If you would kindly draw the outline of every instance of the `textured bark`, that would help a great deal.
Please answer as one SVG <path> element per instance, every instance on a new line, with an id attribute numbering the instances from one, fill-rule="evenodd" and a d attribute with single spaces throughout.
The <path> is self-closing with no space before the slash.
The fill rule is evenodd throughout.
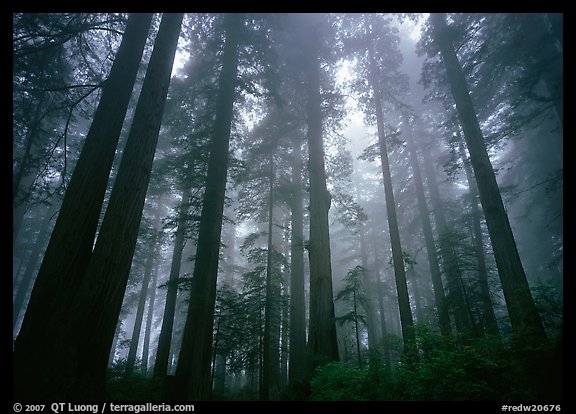
<path id="1" fill-rule="evenodd" d="M 339 360 L 337 341 L 333 295 L 329 229 L 328 214 L 331 202 L 331 195 L 327 191 L 322 128 L 323 123 L 321 105 L 320 86 L 319 35 L 315 30 L 315 18 L 304 14 L 304 38 L 308 39 L 308 43 L 304 45 L 305 72 L 308 95 L 307 112 L 307 136 L 309 152 L 310 208 L 310 234 L 308 247 L 310 267 L 310 307 L 308 348 L 311 353 L 318 355 L 328 361 L 335 361 Z"/>
<path id="2" fill-rule="evenodd" d="M 74 314 L 75 330 L 79 336 L 78 349 L 71 352 L 78 352 L 78 376 L 73 394 L 74 398 L 103 399 L 107 359 L 122 303 L 139 229 L 166 100 L 178 39 L 184 13 L 164 13 L 162 18 L 128 137 L 116 179 L 93 253 L 85 276 L 86 282 L 75 303 Z"/>
<path id="3" fill-rule="evenodd" d="M 386 142 L 386 137 L 379 85 L 376 66 L 372 61 L 370 69 L 370 81 L 373 91 L 377 122 L 378 138 L 385 193 L 387 214 L 393 261 L 394 270 L 402 331 L 405 348 L 407 350 L 413 346 L 415 339 L 415 333 L 413 327 L 414 323 L 410 305 L 399 230 L 396 212 L 396 204 L 394 198 L 392 182 Z"/>
<path id="4" fill-rule="evenodd" d="M 303 203 L 302 186 L 302 164 L 301 143 L 295 138 L 292 154 L 291 231 L 291 238 L 290 255 L 291 259 L 290 274 L 290 327 L 289 350 L 289 385 L 293 386 L 301 382 L 305 378 L 306 319 L 304 277 Z"/>
<path id="5" fill-rule="evenodd" d="M 152 13 L 130 14 L 123 38 L 109 76 L 102 90 L 102 96 L 67 190 L 35 283 L 21 329 L 15 344 L 13 356 L 14 366 L 14 397 L 24 399 L 66 399 L 66 394 L 61 394 L 59 388 L 60 381 L 53 381 L 52 376 L 57 373 L 63 375 L 67 364 L 59 365 L 53 354 L 58 354 L 58 341 L 55 333 L 70 313 L 71 304 L 81 284 L 91 253 L 113 159 L 152 18 Z"/>
<path id="6" fill-rule="evenodd" d="M 227 176 L 230 134 L 237 79 L 238 55 L 238 44 L 243 18 L 241 14 L 227 14 L 225 18 L 226 30 L 222 69 L 220 74 L 215 118 L 202 211 L 200 221 L 198 241 L 189 306 L 176 374 L 176 387 L 174 397 L 178 399 L 207 399 L 211 391 L 210 374 L 213 328 L 220 241 Z"/>
<path id="7" fill-rule="evenodd" d="M 159 378 L 164 378 L 167 374 L 170 351 L 178 291 L 178 282 L 182 260 L 182 254 L 184 246 L 187 223 L 188 204 L 190 200 L 191 190 L 189 186 L 185 186 L 182 195 L 182 202 L 180 206 L 177 227 L 174 244 L 170 273 L 167 285 L 166 299 L 161 330 L 159 336 L 153 376 Z"/>
<path id="8" fill-rule="evenodd" d="M 413 141 L 412 131 L 409 124 L 407 126 L 405 136 L 411 164 L 416 192 L 420 219 L 421 220 L 432 283 L 434 294 L 436 307 L 438 314 L 438 324 L 442 335 L 449 335 L 451 330 L 450 321 L 440 269 L 434 242 L 428 207 L 426 201 L 420 168 L 417 155 L 417 151 Z"/>
<path id="9" fill-rule="evenodd" d="M 506 211 L 504 207 L 494 171 L 487 152 L 482 134 L 463 71 L 456 54 L 450 37 L 444 13 L 431 14 L 434 39 L 440 50 L 444 63 L 469 152 L 480 196 L 506 302 L 513 330 L 519 332 L 529 328 L 536 338 L 546 338 L 540 317 L 535 306 L 520 258 Z"/>
<path id="10" fill-rule="evenodd" d="M 464 146 L 461 136 L 459 134 L 459 148 L 460 156 L 462 160 L 468 184 L 473 224 L 474 242 L 478 271 L 478 281 L 480 289 L 482 308 L 483 323 L 486 329 L 486 333 L 492 335 L 499 336 L 499 332 L 488 283 L 488 274 L 486 264 L 482 229 L 481 228 L 481 212 L 478 206 L 477 200 L 478 196 L 477 187 Z"/>

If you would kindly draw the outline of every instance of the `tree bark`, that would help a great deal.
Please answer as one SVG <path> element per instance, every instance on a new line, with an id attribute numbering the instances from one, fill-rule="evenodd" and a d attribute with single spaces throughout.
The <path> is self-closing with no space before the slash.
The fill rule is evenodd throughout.
<path id="1" fill-rule="evenodd" d="M 182 201 L 179 210 L 177 229 L 176 231 L 170 273 L 167 285 L 166 299 L 161 330 L 159 336 L 153 376 L 157 378 L 164 378 L 167 374 L 173 330 L 177 298 L 178 294 L 178 281 L 179 279 L 187 225 L 188 205 L 190 201 L 191 188 L 185 184 L 182 196 Z"/>
<path id="2" fill-rule="evenodd" d="M 429 212 L 425 196 L 421 173 L 417 155 L 417 151 L 413 141 L 412 130 L 410 125 L 406 122 L 406 132 L 405 136 L 414 179 L 414 183 L 416 191 L 419 213 L 422 226 L 431 277 L 435 300 L 435 303 L 438 314 L 438 323 L 441 334 L 445 336 L 449 335 L 451 330 L 450 321 L 441 274 L 433 237 L 432 226 L 430 220 Z"/>
<path id="3" fill-rule="evenodd" d="M 378 137 L 386 201 L 386 206 L 393 260 L 394 269 L 403 338 L 404 342 L 405 350 L 408 351 L 413 347 L 415 340 L 415 333 L 413 327 L 414 323 L 410 305 L 399 230 L 396 212 L 396 204 L 394 198 L 390 168 L 386 143 L 386 137 L 379 85 L 375 63 L 371 61 L 370 72 L 370 81 L 372 86 L 377 122 Z"/>
<path id="4" fill-rule="evenodd" d="M 539 315 L 535 306 L 519 255 L 507 214 L 501 196 L 493 169 L 485 146 L 483 137 L 462 68 L 459 62 L 450 37 L 444 13 L 431 14 L 434 39 L 440 50 L 444 63 L 469 152 L 481 200 L 507 306 L 513 330 L 519 332 L 529 329 L 536 338 L 545 339 L 546 335 Z"/>
<path id="5" fill-rule="evenodd" d="M 66 318 L 54 333 L 56 350 L 52 356 L 59 371 L 52 374 L 56 388 L 55 393 L 65 399 L 103 399 L 105 392 L 105 381 L 107 361 L 124 294 L 139 228 L 165 102 L 183 14 L 164 14 L 156 40 L 122 159 L 97 241 L 82 283 Z"/>
<path id="6" fill-rule="evenodd" d="M 35 283 L 21 329 L 14 347 L 13 360 L 14 399 L 66 399 L 66 395 L 54 388 L 59 388 L 60 382 L 52 379 L 53 374 L 64 374 L 64 365 L 59 366 L 53 355 L 58 353 L 57 339 L 54 334 L 69 314 L 75 295 L 84 279 L 84 275 L 91 254 L 100 213 L 117 144 L 152 19 L 152 13 L 130 14 L 123 38 L 109 76 L 103 88 L 102 96 L 67 190 Z"/>
<path id="7" fill-rule="evenodd" d="M 230 133 L 237 80 L 238 54 L 238 43 L 243 20 L 242 14 L 227 14 L 225 18 L 226 30 L 222 69 L 220 75 L 214 127 L 202 211 L 200 221 L 198 241 L 189 306 L 176 375 L 175 399 L 207 399 L 211 391 L 210 374 L 213 328 L 220 241 L 227 176 Z"/>
<path id="8" fill-rule="evenodd" d="M 447 306 L 454 316 L 456 330 L 466 337 L 472 337 L 474 333 L 472 322 L 469 318 L 469 313 L 466 305 L 466 301 L 460 280 L 460 275 L 459 262 L 452 245 L 452 241 L 447 237 L 449 230 L 441 197 L 433 165 L 427 153 L 423 150 L 423 158 L 425 171 L 427 178 L 428 187 L 439 240 L 440 254 L 448 288 Z"/>
<path id="9" fill-rule="evenodd" d="M 461 136 L 458 134 L 458 140 L 460 156 L 462 160 L 468 184 L 473 224 L 473 228 L 474 238 L 473 238 L 478 270 L 478 280 L 481 296 L 483 323 L 486 329 L 486 333 L 499 337 L 500 333 L 497 323 L 489 288 L 488 279 L 488 274 L 486 265 L 483 239 L 483 235 L 481 227 L 481 213 L 477 203 L 478 194 L 477 188 Z"/>
<path id="10" fill-rule="evenodd" d="M 301 145 L 299 139 L 294 139 L 292 155 L 291 228 L 291 238 L 290 255 L 291 259 L 290 276 L 290 327 L 289 350 L 289 384 L 292 388 L 304 380 L 306 371 L 305 364 L 306 334 L 306 318 L 304 276 L 304 247 L 303 222 L 302 165 Z"/>
<path id="11" fill-rule="evenodd" d="M 267 257 L 265 295 L 264 326 L 263 345 L 262 385 L 260 389 L 260 400 L 267 401 L 270 397 L 270 389 L 275 386 L 276 380 L 273 375 L 273 351 L 272 330 L 273 316 L 276 312 L 276 305 L 273 299 L 274 288 L 273 283 L 273 252 L 274 248 L 272 235 L 273 231 L 274 175 L 274 159 L 273 152 L 270 156 L 269 181 L 268 220 L 267 251 Z"/>
<path id="12" fill-rule="evenodd" d="M 322 357 L 325 361 L 316 361 L 312 364 L 339 360 L 337 341 L 333 295 L 330 242 L 328 214 L 331 203 L 331 196 L 326 187 L 326 179 L 322 127 L 322 102 L 320 94 L 320 77 L 321 71 L 319 57 L 319 34 L 315 32 L 314 19 L 307 16 L 303 29 L 309 42 L 303 45 L 305 49 L 305 74 L 308 93 L 307 112 L 307 136 L 309 151 L 310 209 L 310 234 L 308 248 L 310 267 L 310 307 L 308 348 L 311 353 Z"/>

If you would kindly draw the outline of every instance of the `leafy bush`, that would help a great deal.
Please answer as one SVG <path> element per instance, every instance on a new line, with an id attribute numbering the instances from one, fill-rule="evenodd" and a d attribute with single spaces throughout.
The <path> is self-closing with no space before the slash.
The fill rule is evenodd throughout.
<path id="1" fill-rule="evenodd" d="M 107 381 L 107 399 L 117 401 L 158 401 L 162 399 L 161 381 L 157 379 L 149 378 L 144 374 L 135 371 L 128 376 L 124 376 L 125 368 L 125 360 L 121 360 L 115 364 L 108 370 Z"/>
<path id="2" fill-rule="evenodd" d="M 314 375 L 311 381 L 311 400 L 334 401 L 339 401 L 346 400 L 350 401 L 367 400 L 366 395 L 367 375 L 368 371 L 342 363 L 334 362 L 316 368 Z"/>

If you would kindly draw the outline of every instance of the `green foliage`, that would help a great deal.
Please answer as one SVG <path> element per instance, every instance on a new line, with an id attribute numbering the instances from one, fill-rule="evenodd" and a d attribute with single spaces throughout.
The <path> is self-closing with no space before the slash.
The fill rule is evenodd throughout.
<path id="1" fill-rule="evenodd" d="M 361 400 L 366 400 L 367 375 L 368 371 L 354 367 L 341 363 L 331 363 L 317 368 L 311 381 L 311 400 L 333 401 L 352 400 L 356 401 Z"/>
<path id="2" fill-rule="evenodd" d="M 388 375 L 380 363 L 377 355 L 372 358 L 369 369 L 362 369 L 343 363 L 331 363 L 317 367 L 312 378 L 310 399 L 331 401 L 354 400 L 458 401 L 478 401 L 559 400 L 562 395 L 562 335 L 546 343 L 539 343 L 530 340 L 531 336 L 529 332 L 511 336 L 505 343 L 494 337 L 477 338 L 465 347 L 454 337 L 444 337 L 419 324 L 416 330 L 418 358 L 411 362 L 402 362 L 392 375 Z"/>
<path id="3" fill-rule="evenodd" d="M 125 375 L 126 361 L 127 360 L 123 359 L 114 364 L 108 371 L 106 380 L 107 399 L 114 401 L 158 401 L 162 400 L 162 385 L 160 379 L 149 378 L 144 374 L 136 371 L 126 377 Z"/>
<path id="4" fill-rule="evenodd" d="M 551 361 L 554 355 L 550 344 L 536 343 L 530 340 L 531 336 L 527 333 L 513 336 L 509 344 L 504 344 L 497 338 L 489 336 L 477 339 L 464 347 L 454 338 L 444 338 L 420 325 L 417 329 L 417 339 L 420 356 L 419 361 L 401 366 L 397 379 L 401 392 L 399 396 L 401 400 L 524 400 L 546 398 L 540 391 L 542 374 L 549 372 L 551 376 L 555 376 L 554 370 L 548 370 L 542 361 Z"/>

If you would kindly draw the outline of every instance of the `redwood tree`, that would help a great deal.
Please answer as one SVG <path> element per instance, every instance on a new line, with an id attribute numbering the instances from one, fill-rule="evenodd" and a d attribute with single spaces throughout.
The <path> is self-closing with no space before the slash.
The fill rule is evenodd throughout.
<path id="1" fill-rule="evenodd" d="M 211 393 L 211 376 L 210 368 L 212 357 L 212 342 L 220 241 L 228 167 L 230 135 L 237 78 L 239 50 L 238 46 L 243 19 L 242 14 L 225 14 L 224 21 L 226 32 L 219 83 L 213 132 L 202 210 L 200 220 L 195 266 L 192 280 L 189 306 L 176 373 L 176 381 L 173 397 L 180 399 L 206 399 Z"/>
<path id="2" fill-rule="evenodd" d="M 513 330 L 520 331 L 529 328 L 536 337 L 546 338 L 540 317 L 535 306 L 517 248 L 492 165 L 487 152 L 483 136 L 470 95 L 467 82 L 453 45 L 445 14 L 435 13 L 430 16 L 433 27 L 433 38 L 441 53 L 452 93 L 469 152 L 488 229 Z"/>
<path id="3" fill-rule="evenodd" d="M 35 399 L 44 398 L 56 399 L 60 395 L 53 392 L 57 385 L 52 379 L 53 374 L 64 369 L 51 364 L 55 362 L 52 353 L 58 353 L 58 348 L 53 349 L 50 345 L 56 341 L 55 334 L 63 321 L 68 318 L 71 304 L 82 282 L 91 253 L 110 172 L 122 126 L 142 56 L 152 18 L 151 12 L 130 14 L 122 40 L 109 76 L 103 88 L 102 96 L 67 190 L 35 283 L 21 329 L 14 346 L 13 364 L 14 397 L 19 398 Z"/>

